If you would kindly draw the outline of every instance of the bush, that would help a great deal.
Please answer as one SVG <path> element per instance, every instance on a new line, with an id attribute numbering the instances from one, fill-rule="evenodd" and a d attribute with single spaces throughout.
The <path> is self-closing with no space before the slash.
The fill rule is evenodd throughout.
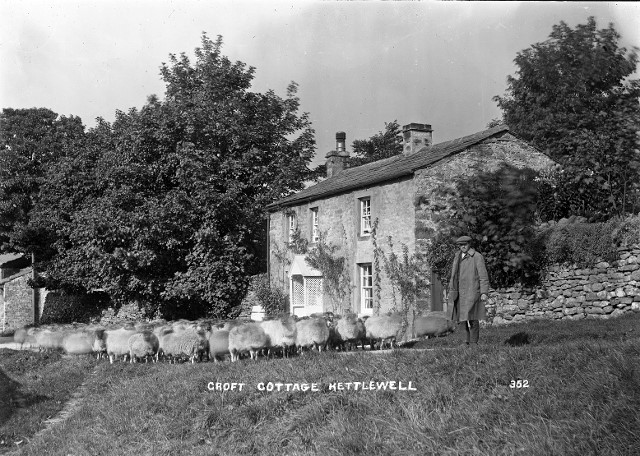
<path id="1" fill-rule="evenodd" d="M 431 268 L 432 272 L 436 273 L 442 283 L 446 286 L 449 282 L 451 275 L 451 271 L 453 260 L 458 249 L 452 236 L 446 236 L 439 234 L 433 238 L 432 242 L 427 245 L 425 252 L 425 261 Z"/>
<path id="2" fill-rule="evenodd" d="M 284 313 L 288 313 L 289 307 L 287 297 L 280 287 L 270 286 L 267 275 L 265 274 L 261 274 L 256 276 L 252 287 L 255 294 L 255 298 L 258 304 L 262 306 L 266 316 L 273 316 Z"/>
<path id="3" fill-rule="evenodd" d="M 111 304 L 109 296 L 103 292 L 96 292 L 80 295 L 74 295 L 56 292 L 49 292 L 46 297 L 42 316 L 40 320 L 40 324 L 57 324 L 78 322 L 79 323 L 88 323 L 95 318 L 99 318 L 103 310 L 107 309 Z"/>
<path id="4" fill-rule="evenodd" d="M 613 261 L 617 259 L 617 244 L 614 238 L 614 233 L 620 222 L 616 218 L 607 222 L 595 223 L 573 223 L 552 228 L 545 246 L 546 254 L 546 264 L 555 264 L 570 263 L 585 266 L 591 266 L 600 261 Z"/>
<path id="5" fill-rule="evenodd" d="M 122 306 L 109 307 L 101 312 L 99 319 L 100 324 L 107 325 L 133 321 L 137 322 L 148 321 L 162 317 L 157 311 L 155 315 L 149 314 L 148 309 L 140 306 L 137 302 L 120 305 Z"/>
<path id="6" fill-rule="evenodd" d="M 619 226 L 614 230 L 613 237 L 616 245 L 621 246 L 640 245 L 640 214 L 627 217 L 619 220 Z"/>

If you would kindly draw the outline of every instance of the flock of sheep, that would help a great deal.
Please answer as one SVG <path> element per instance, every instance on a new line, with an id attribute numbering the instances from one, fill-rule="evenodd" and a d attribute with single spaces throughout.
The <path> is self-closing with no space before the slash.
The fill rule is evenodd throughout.
<path id="1" fill-rule="evenodd" d="M 178 360 L 201 361 L 208 359 L 216 362 L 228 356 L 234 361 L 247 354 L 255 360 L 261 352 L 269 356 L 275 351 L 281 351 L 284 357 L 310 349 L 348 349 L 369 344 L 372 349 L 376 346 L 382 348 L 386 342 L 392 346 L 396 339 L 407 331 L 401 314 L 390 314 L 359 319 L 354 313 L 336 317 L 329 313 L 299 319 L 291 314 L 258 322 L 237 320 L 218 322 L 203 320 L 193 322 L 184 320 L 173 322 L 158 321 L 113 327 L 89 325 L 45 326 L 18 330 L 14 335 L 14 342 L 47 351 L 57 349 L 73 355 L 96 354 L 98 358 L 107 356 L 112 364 L 117 359 L 131 362 L 168 360 L 173 363 Z M 453 323 L 440 316 L 429 315 L 412 318 L 410 334 L 415 337 L 443 335 L 453 330 Z"/>

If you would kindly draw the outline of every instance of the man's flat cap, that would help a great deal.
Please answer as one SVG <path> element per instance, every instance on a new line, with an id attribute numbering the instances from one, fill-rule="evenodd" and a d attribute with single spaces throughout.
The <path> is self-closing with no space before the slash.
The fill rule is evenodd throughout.
<path id="1" fill-rule="evenodd" d="M 456 244 L 461 244 L 470 243 L 472 240 L 472 238 L 468 236 L 460 236 L 456 241 L 455 240 Z"/>

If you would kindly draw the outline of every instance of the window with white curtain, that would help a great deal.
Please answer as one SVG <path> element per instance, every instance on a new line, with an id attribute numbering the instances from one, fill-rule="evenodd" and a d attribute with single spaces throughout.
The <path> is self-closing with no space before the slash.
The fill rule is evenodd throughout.
<path id="1" fill-rule="evenodd" d="M 360 199 L 360 236 L 369 236 L 371 233 L 371 201 L 369 197 Z"/>
<path id="2" fill-rule="evenodd" d="M 360 287 L 361 309 L 362 313 L 371 312 L 373 309 L 373 284 L 372 263 L 368 263 L 359 265 L 360 271 Z"/>
<path id="3" fill-rule="evenodd" d="M 295 231 L 296 231 L 297 226 L 295 213 L 291 213 L 287 215 L 288 223 L 288 241 L 291 242 L 293 241 Z"/>
<path id="4" fill-rule="evenodd" d="M 311 209 L 311 223 L 312 229 L 311 238 L 311 242 L 315 243 L 319 241 L 319 225 L 318 208 L 316 207 Z"/>

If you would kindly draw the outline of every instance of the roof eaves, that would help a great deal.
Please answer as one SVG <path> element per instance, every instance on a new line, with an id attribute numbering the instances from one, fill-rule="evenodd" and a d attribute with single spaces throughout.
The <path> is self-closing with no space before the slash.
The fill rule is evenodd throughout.
<path id="1" fill-rule="evenodd" d="M 408 168 L 406 171 L 403 171 L 393 175 L 382 176 L 379 178 L 369 180 L 365 183 L 352 185 L 332 191 L 325 192 L 311 195 L 307 197 L 289 199 L 285 201 L 282 200 L 278 202 L 272 203 L 266 206 L 266 209 L 270 212 L 275 212 L 282 208 L 311 202 L 330 196 L 336 196 L 360 189 L 390 181 L 394 181 L 413 174 L 413 169 Z"/>
<path id="2" fill-rule="evenodd" d="M 536 151 L 544 155 L 556 163 L 557 163 L 550 155 L 547 151 L 544 151 L 535 145 L 525 140 L 521 137 L 509 129 L 509 133 L 519 141 L 534 149 Z"/>
<path id="3" fill-rule="evenodd" d="M 5 254 L 0 254 L 0 267 L 4 264 L 8 263 L 17 259 L 23 258 L 24 254 L 20 253 L 7 253 Z"/>
<path id="4" fill-rule="evenodd" d="M 25 275 L 32 273 L 32 269 L 33 268 L 29 267 L 19 271 L 18 273 L 12 275 L 1 280 L 0 281 L 0 285 L 3 285 Z"/>
<path id="5" fill-rule="evenodd" d="M 461 152 L 498 134 L 502 133 L 509 132 L 509 128 L 506 124 L 502 124 L 477 133 L 438 144 L 430 147 L 433 150 L 442 149 L 444 153 L 440 156 L 431 161 L 417 164 L 411 168 L 411 172 L 433 166 L 445 159 Z M 428 148 L 422 148 L 419 152 L 423 150 Z"/>

